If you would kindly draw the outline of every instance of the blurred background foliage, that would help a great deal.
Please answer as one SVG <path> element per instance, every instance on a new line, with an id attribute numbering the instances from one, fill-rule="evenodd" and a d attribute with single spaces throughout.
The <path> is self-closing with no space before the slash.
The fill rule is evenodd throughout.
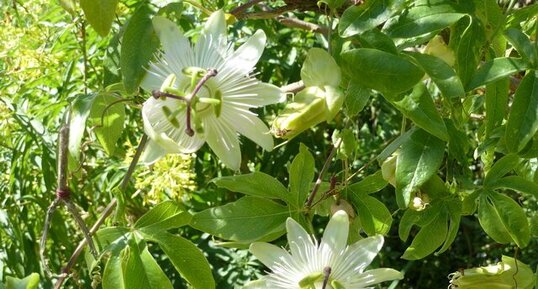
<path id="1" fill-rule="evenodd" d="M 59 4 L 70 6 L 71 1 L 20 0 L 1 0 L 0 10 L 0 280 L 4 281 L 7 276 L 22 278 L 35 271 L 45 277 L 39 258 L 39 241 L 47 208 L 53 199 L 56 179 L 56 143 L 59 128 L 67 108 L 77 96 L 97 93 L 121 79 L 119 60 L 123 28 L 142 1 L 120 0 L 110 35 L 102 37 L 87 23 L 79 6 L 69 13 Z M 359 138 L 352 163 L 336 162 L 332 166 L 336 172 L 343 168 L 353 171 L 370 162 L 400 132 L 401 114 L 381 96 L 371 98 L 368 106 L 347 122 L 342 114 L 332 123 L 319 125 L 272 152 L 271 157 L 247 139 L 242 139 L 243 164 L 242 172 L 260 170 L 286 183 L 288 174 L 284 167 L 298 152 L 300 143 L 306 144 L 314 155 L 317 169 L 321 168 L 330 149 L 332 132 L 335 127 L 349 127 Z M 132 222 L 157 203 L 169 199 L 181 201 L 189 210 L 198 211 L 238 199 L 240 195 L 217 188 L 209 182 L 213 178 L 234 173 L 220 165 L 205 146 L 194 155 L 169 155 L 150 168 L 139 166 L 126 195 L 127 219 Z M 502 254 L 513 256 L 515 247 L 498 245 L 485 234 L 474 217 L 464 217 L 456 239 L 450 250 L 438 256 L 432 255 L 421 260 L 407 261 L 399 258 L 408 245 L 398 238 L 398 220 L 401 215 L 395 202 L 393 188 L 389 186 L 375 195 L 396 215 L 381 255 L 375 261 L 380 266 L 401 269 L 405 274 L 404 280 L 387 288 L 446 288 L 448 273 L 464 268 L 496 262 Z M 103 209 L 113 198 L 112 190 L 121 180 L 142 134 L 140 107 L 149 94 L 139 93 L 132 95 L 121 95 L 127 102 L 125 124 L 113 155 L 107 156 L 93 134 L 87 132 L 81 145 L 82 155 L 80 165 L 71 166 L 70 184 L 73 189 L 72 199 L 80 207 L 86 224 L 93 224 Z M 239 21 L 230 28 L 232 41 L 243 39 L 257 29 L 264 29 L 268 37 L 268 44 L 257 68 L 261 80 L 283 85 L 299 80 L 299 72 L 308 47 L 325 45 L 326 40 L 312 32 L 287 27 L 272 19 Z M 188 227 L 180 228 L 180 234 L 198 245 L 208 257 L 218 288 L 233 288 L 259 276 L 265 269 L 244 249 L 232 249 L 216 245 L 211 236 Z M 83 236 L 66 210 L 61 206 L 53 216 L 46 253 L 52 269 L 59 272 Z M 199 29 L 204 16 L 185 1 L 166 6 L 170 1 L 154 1 L 148 6 L 155 11 L 165 6 L 168 14 L 175 16 L 185 31 Z M 65 288 L 99 288 L 99 270 L 89 271 L 84 261 L 79 261 Z M 162 257 L 158 248 L 150 249 L 176 288 L 187 288 L 168 260 Z M 538 265 L 538 245 L 535 237 L 526 249 L 518 253 L 519 258 L 534 268 Z M 209 8 L 223 7 L 227 11 L 237 6 L 239 1 L 217 0 L 199 2 Z M 327 24 L 326 16 L 310 12 L 297 12 L 294 16 L 315 23 Z M 272 106 L 257 111 L 269 122 L 280 106 Z M 536 201 L 524 200 L 523 206 L 536 218 Z M 357 180 L 378 170 L 375 162 L 353 179 Z M 52 280 L 41 277 L 40 288 L 52 288 Z M 320 217 L 314 220 L 323 224 L 327 219 Z M 512 1 L 499 2 L 504 8 Z M 471 156 L 466 156 L 471 164 Z"/>

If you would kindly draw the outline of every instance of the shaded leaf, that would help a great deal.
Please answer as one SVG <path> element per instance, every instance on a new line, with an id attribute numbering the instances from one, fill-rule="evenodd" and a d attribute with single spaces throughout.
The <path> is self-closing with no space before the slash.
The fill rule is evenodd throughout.
<path id="1" fill-rule="evenodd" d="M 433 100 L 426 87 L 423 83 L 418 83 L 414 88 L 412 92 L 403 97 L 401 100 L 392 102 L 394 106 L 408 118 L 412 120 L 417 126 L 425 130 L 429 133 L 444 141 L 448 141 L 448 132 L 444 122 L 437 110 L 433 101 Z"/>
<path id="2" fill-rule="evenodd" d="M 300 209 L 305 204 L 307 197 L 310 192 L 311 185 L 314 177 L 314 159 L 306 146 L 301 143 L 299 154 L 294 159 L 288 168 L 290 181 L 289 182 L 290 197 L 293 202 L 291 204 Z"/>
<path id="3" fill-rule="evenodd" d="M 339 34 L 343 37 L 349 37 L 357 34 L 361 34 L 378 26 L 387 20 L 395 13 L 401 9 L 404 1 L 398 0 L 367 0 L 362 5 L 356 6 L 351 6 L 343 12 L 338 28 Z"/>
<path id="4" fill-rule="evenodd" d="M 142 79 L 146 72 L 145 67 L 149 62 L 158 46 L 158 39 L 154 31 L 150 17 L 152 13 L 151 9 L 143 3 L 135 12 L 129 21 L 125 30 L 122 41 L 120 61 L 120 65 L 123 76 L 123 81 L 125 89 L 128 93 L 132 93 L 136 91 Z"/>
<path id="5" fill-rule="evenodd" d="M 154 235 L 148 236 L 150 240 L 156 242 L 168 257 L 178 272 L 190 283 L 193 288 L 200 289 L 211 289 L 215 288 L 215 282 L 208 262 L 204 255 L 194 244 L 182 237 L 173 235 L 166 232 L 161 232 Z"/>
<path id="6" fill-rule="evenodd" d="M 344 52 L 342 56 L 344 68 L 352 79 L 362 86 L 374 89 L 390 96 L 396 94 L 409 90 L 422 79 L 424 72 L 422 69 L 406 58 L 383 51 L 369 48 L 360 48 Z"/>
<path id="7" fill-rule="evenodd" d="M 529 72 L 522 80 L 514 95 L 514 99 L 506 125 L 505 141 L 508 149 L 512 152 L 520 152 L 538 131 L 538 77 L 535 72 Z"/>
<path id="8" fill-rule="evenodd" d="M 529 68 L 529 64 L 522 59 L 507 57 L 499 57 L 501 58 L 496 58 L 487 62 L 480 67 L 470 81 L 467 90 L 471 90 L 481 86 L 500 79 L 505 78 L 513 74 L 524 70 Z"/>
<path id="9" fill-rule="evenodd" d="M 396 22 L 392 23 L 385 29 L 389 36 L 393 38 L 410 38 L 441 30 L 453 24 L 467 14 L 460 13 L 456 3 L 449 1 L 417 1 L 414 6 L 404 13 L 401 14 Z"/>
<path id="10" fill-rule="evenodd" d="M 448 218 L 445 213 L 440 213 L 427 224 L 420 229 L 410 246 L 405 251 L 401 258 L 408 260 L 416 260 L 421 259 L 434 252 L 437 248 L 441 246 L 445 240 L 447 235 L 447 227 Z"/>
<path id="11" fill-rule="evenodd" d="M 405 208 L 409 205 L 411 198 L 411 194 L 414 192 L 432 176 L 437 173 L 443 159 L 445 146 L 444 142 L 420 129 L 414 132 L 409 139 L 402 144 L 397 160 L 396 169 L 396 187 L 397 203 L 400 208 Z"/>

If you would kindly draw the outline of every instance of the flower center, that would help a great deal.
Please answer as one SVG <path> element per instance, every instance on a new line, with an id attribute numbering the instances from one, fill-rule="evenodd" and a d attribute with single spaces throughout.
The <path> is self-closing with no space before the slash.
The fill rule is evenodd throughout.
<path id="1" fill-rule="evenodd" d="M 173 111 L 169 107 L 163 106 L 163 113 L 173 126 L 179 127 L 179 123 L 177 117 L 185 108 L 186 112 L 186 126 L 185 133 L 189 136 L 193 136 L 195 132 L 202 133 L 203 129 L 200 116 L 208 112 L 212 107 L 214 112 L 219 118 L 222 104 L 222 94 L 211 80 L 211 78 L 217 75 L 217 69 L 211 68 L 206 70 L 198 67 L 186 67 L 181 71 L 187 77 L 179 86 L 179 88 L 175 88 L 176 81 L 176 77 L 173 73 L 167 78 L 161 87 L 161 91 L 153 91 L 153 97 L 157 99 L 169 97 L 185 103 Z"/>

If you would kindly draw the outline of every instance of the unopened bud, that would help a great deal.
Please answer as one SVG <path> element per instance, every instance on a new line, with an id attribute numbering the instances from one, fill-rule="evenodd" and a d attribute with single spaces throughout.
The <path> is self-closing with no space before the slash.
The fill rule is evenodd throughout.
<path id="1" fill-rule="evenodd" d="M 395 174 L 396 170 L 397 154 L 395 153 L 388 158 L 382 163 L 381 168 L 382 176 L 385 181 L 389 182 L 392 186 L 396 187 Z"/>
<path id="2" fill-rule="evenodd" d="M 535 280 L 534 274 L 529 266 L 508 256 L 502 256 L 502 261 L 497 263 L 496 265 L 492 265 L 458 271 L 449 275 L 450 282 L 449 289 L 478 289 L 482 288 L 495 289 L 508 289 L 512 288 L 525 289 L 529 289 L 533 288 Z"/>
<path id="3" fill-rule="evenodd" d="M 308 87 L 297 94 L 293 102 L 288 103 L 280 115 L 274 120 L 272 130 L 276 137 L 287 139 L 292 138 L 304 131 L 324 121 L 330 120 L 337 114 L 343 103 L 344 96 L 339 89 L 330 86 L 312 87 Z"/>

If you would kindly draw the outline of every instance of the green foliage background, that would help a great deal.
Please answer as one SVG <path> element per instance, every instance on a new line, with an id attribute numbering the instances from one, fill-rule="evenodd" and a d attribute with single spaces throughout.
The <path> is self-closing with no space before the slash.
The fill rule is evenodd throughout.
<path id="1" fill-rule="evenodd" d="M 39 288 L 52 288 L 54 280 L 46 277 L 39 256 L 39 243 L 47 209 L 53 199 L 56 185 L 57 134 L 69 108 L 88 95 L 111 95 L 120 101 L 124 122 L 113 131 L 117 138 L 110 150 L 99 141 L 99 112 L 89 117 L 80 148 L 81 156 L 70 156 L 70 186 L 73 190 L 72 199 L 81 209 L 86 224 L 93 224 L 115 196 L 124 199 L 123 212 L 107 222 L 107 226 L 131 225 L 156 204 L 168 200 L 178 201 L 187 211 L 196 212 L 238 201 L 243 195 L 209 182 L 215 178 L 235 174 L 222 166 L 206 146 L 192 156 L 169 156 L 152 168 L 139 166 L 125 194 L 114 192 L 125 172 L 143 132 L 140 114 L 141 105 L 150 94 L 133 89 L 132 93 L 109 86 L 122 81 L 127 66 L 122 66 L 121 53 L 126 49 L 147 50 L 152 43 L 137 43 L 132 47 L 123 47 L 129 22 L 142 8 L 154 13 L 165 13 L 186 31 L 199 31 L 204 15 L 189 2 L 145 1 L 118 1 L 110 32 L 90 26 L 79 4 L 69 0 L 51 1 L 37 0 L 25 1 L 5 0 L 0 7 L 0 281 L 10 276 L 22 278 L 36 271 L 41 276 Z M 535 47 L 538 5 L 531 5 L 525 14 L 513 12 L 513 3 L 484 1 L 486 8 L 473 14 L 475 22 L 492 9 L 508 15 L 509 23 L 489 18 L 474 37 L 492 37 L 482 43 L 470 45 L 467 56 L 456 55 L 456 69 L 467 92 L 456 100 L 444 98 L 430 80 L 426 89 L 432 93 L 433 107 L 451 137 L 438 170 L 446 189 L 463 200 L 483 188 L 499 189 L 493 184 L 487 188 L 487 174 L 503 155 L 518 152 L 522 163 L 508 170 L 536 184 L 536 129 L 532 133 L 527 156 L 509 140 L 499 144 L 505 129 L 521 129 L 516 120 L 511 121 L 505 108 L 495 120 L 485 106 L 491 90 L 508 87 L 509 75 L 513 89 L 504 98 L 511 101 L 527 67 L 501 66 L 489 74 L 475 68 L 492 59 L 504 55 L 520 58 L 525 56 L 519 48 L 506 52 L 505 47 L 496 44 L 498 31 L 510 26 L 527 34 Z M 349 180 L 349 184 L 357 182 L 379 171 L 378 155 L 403 132 L 416 124 L 436 136 L 409 111 L 400 92 L 409 90 L 415 83 L 392 95 L 393 91 L 385 92 L 370 78 L 371 69 L 364 68 L 347 72 L 347 83 L 357 82 L 380 93 L 368 91 L 366 108 L 353 110 L 356 104 L 351 83 L 345 90 L 348 98 L 342 111 L 332 122 L 318 125 L 270 153 L 264 152 L 248 139 L 242 138 L 243 161 L 240 173 L 261 171 L 288 185 L 290 177 L 286 169 L 304 143 L 314 158 L 316 172 L 320 171 L 332 146 L 331 136 L 334 130 L 349 129 L 353 136 L 351 156 L 338 158 L 329 169 L 342 181 L 365 166 Z M 512 243 L 502 246 L 485 233 L 474 214 L 463 216 L 453 243 L 447 251 L 439 255 L 431 254 L 417 260 L 400 259 L 419 231 L 414 229 L 406 243 L 399 238 L 399 225 L 405 210 L 399 207 L 393 186 L 387 186 L 373 195 L 393 213 L 394 221 L 386 236 L 385 246 L 374 265 L 395 268 L 405 273 L 405 279 L 385 288 L 446 288 L 448 272 L 498 261 L 502 254 L 517 257 L 535 269 L 538 264 L 538 230 L 536 197 L 520 194 L 511 189 L 502 191 L 521 206 L 530 224 L 530 242 L 520 250 Z M 316 33 L 286 26 L 273 19 L 254 19 L 235 22 L 229 29 L 232 42 L 243 40 L 257 29 L 263 29 L 268 37 L 268 44 L 257 68 L 259 79 L 281 86 L 300 80 L 300 69 L 310 47 L 326 47 L 327 39 Z M 184 226 L 170 231 L 191 241 L 203 251 L 211 266 L 217 288 L 234 288 L 260 276 L 266 269 L 243 247 L 216 246 L 222 240 L 190 227 Z M 63 206 L 53 216 L 46 248 L 46 255 L 53 270 L 59 273 L 83 236 Z M 87 251 L 85 261 L 79 260 L 64 288 L 99 288 L 105 263 L 93 264 Z M 159 246 L 148 242 L 149 250 L 175 288 L 187 288 L 186 284 Z M 393 49 L 383 45 L 383 35 L 366 36 L 362 33 L 351 40 L 352 47 L 376 48 L 378 52 Z M 294 13 L 294 17 L 327 26 L 329 21 L 322 10 Z M 434 30 L 446 39 L 464 32 L 468 23 L 455 22 Z M 222 8 L 228 12 L 242 3 L 222 1 L 195 2 L 208 9 Z M 268 124 L 282 108 L 281 104 L 257 110 Z M 359 52 L 341 56 L 337 50 L 333 55 L 339 63 L 359 61 Z M 402 46 L 417 47 L 427 42 L 411 34 Z M 339 50 L 345 40 L 338 35 L 339 25 L 330 46 Z M 313 228 L 324 228 L 327 216 L 314 216 Z M 477 64 L 468 72 L 461 72 L 464 60 Z M 439 1 L 471 6 L 479 1 Z M 395 39 L 406 33 L 394 30 L 386 33 Z M 377 65 L 375 56 L 366 56 L 374 70 Z M 380 1 L 391 7 L 400 1 Z M 280 237 L 276 243 L 285 247 L 285 237 Z M 365 44 L 373 39 L 380 40 L 369 47 Z M 277 1 L 269 4 L 276 7 L 286 3 Z M 337 12 L 344 24 L 346 13 Z M 339 35 L 354 33 L 344 30 Z M 409 6 L 414 1 L 402 1 Z"/>

